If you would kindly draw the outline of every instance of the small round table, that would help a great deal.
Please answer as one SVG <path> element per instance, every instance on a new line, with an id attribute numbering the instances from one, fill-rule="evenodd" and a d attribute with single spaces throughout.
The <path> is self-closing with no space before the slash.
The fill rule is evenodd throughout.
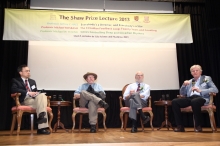
<path id="1" fill-rule="evenodd" d="M 61 122 L 60 121 L 60 114 L 61 116 L 60 107 L 63 106 L 71 106 L 71 102 L 67 101 L 50 101 L 50 106 L 54 106 L 58 107 L 58 114 L 57 121 L 54 126 L 53 131 L 56 132 L 57 130 L 57 128 L 61 127 L 63 129 L 67 132 L 68 132 L 68 130 L 64 128 L 64 124 Z"/>
<path id="2" fill-rule="evenodd" d="M 156 130 L 159 130 L 163 127 L 165 126 L 165 128 L 166 126 L 169 131 L 169 127 L 173 129 L 171 124 L 168 119 L 168 116 L 167 107 L 172 105 L 172 101 L 168 100 L 160 100 L 162 101 L 157 101 L 153 102 L 156 104 L 154 105 L 160 106 L 164 106 L 165 108 L 165 121 L 162 122 L 161 127 L 160 127 Z"/>

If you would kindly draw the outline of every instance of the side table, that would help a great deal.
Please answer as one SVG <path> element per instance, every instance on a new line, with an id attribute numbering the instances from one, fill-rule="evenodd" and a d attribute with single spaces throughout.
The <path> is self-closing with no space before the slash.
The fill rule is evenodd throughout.
<path id="1" fill-rule="evenodd" d="M 58 107 L 58 112 L 57 121 L 54 126 L 53 131 L 56 132 L 57 130 L 57 128 L 61 127 L 63 129 L 67 132 L 68 132 L 68 130 L 64 128 L 64 124 L 61 122 L 60 121 L 60 114 L 61 116 L 60 107 L 63 106 L 71 106 L 71 102 L 67 101 L 50 101 L 50 106 L 53 106 Z"/>
<path id="2" fill-rule="evenodd" d="M 172 101 L 170 100 L 160 100 L 162 101 L 157 101 L 153 102 L 156 104 L 154 105 L 160 106 L 164 106 L 165 110 L 165 121 L 162 122 L 161 127 L 160 127 L 156 130 L 159 130 L 163 127 L 165 126 L 169 131 L 169 127 L 173 129 L 171 124 L 168 119 L 168 116 L 167 107 L 172 105 Z"/>

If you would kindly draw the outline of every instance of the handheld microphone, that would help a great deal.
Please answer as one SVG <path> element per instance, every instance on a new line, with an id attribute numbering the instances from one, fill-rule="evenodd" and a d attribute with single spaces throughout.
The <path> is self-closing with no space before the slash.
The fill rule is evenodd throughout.
<path id="1" fill-rule="evenodd" d="M 196 86 L 195 85 L 195 79 L 192 79 L 192 87 Z M 194 90 L 193 91 L 194 93 Z"/>

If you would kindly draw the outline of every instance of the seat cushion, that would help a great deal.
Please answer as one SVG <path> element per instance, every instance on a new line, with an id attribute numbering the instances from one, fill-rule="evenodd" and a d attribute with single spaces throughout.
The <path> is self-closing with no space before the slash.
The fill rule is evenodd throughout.
<path id="1" fill-rule="evenodd" d="M 81 107 L 77 107 L 73 109 L 74 112 L 79 113 L 88 113 L 88 109 L 86 108 Z M 98 108 L 97 111 L 100 112 L 104 112 L 106 110 L 103 108 Z"/>
<path id="2" fill-rule="evenodd" d="M 206 110 L 210 108 L 216 110 L 216 106 L 214 105 L 206 105 L 201 107 L 202 110 Z"/>
<path id="3" fill-rule="evenodd" d="M 201 107 L 201 110 L 206 110 L 212 108 L 210 109 L 216 110 L 216 106 L 214 105 L 205 105 Z M 191 106 L 187 106 L 189 107 L 181 108 L 181 111 L 186 112 L 191 112 L 192 111 L 192 107 Z"/>
<path id="4" fill-rule="evenodd" d="M 73 109 L 74 112 L 81 113 L 88 113 L 88 109 L 87 108 L 77 107 Z"/>
<path id="5" fill-rule="evenodd" d="M 145 111 L 152 111 L 152 108 L 150 107 L 146 107 L 142 108 L 143 113 Z"/>
<path id="6" fill-rule="evenodd" d="M 187 106 L 189 107 L 181 108 L 181 111 L 186 112 L 192 111 L 192 107 L 191 106 Z"/>
<path id="7" fill-rule="evenodd" d="M 129 112 L 130 108 L 128 107 L 123 107 L 119 110 L 125 112 Z M 147 111 L 152 111 L 152 108 L 150 107 L 146 107 L 142 108 L 143 113 L 144 112 Z"/>
<path id="8" fill-rule="evenodd" d="M 98 108 L 97 111 L 100 112 L 104 112 L 106 110 L 103 108 Z"/>
<path id="9" fill-rule="evenodd" d="M 130 108 L 128 107 L 124 107 L 120 108 L 120 111 L 125 112 L 129 112 L 130 110 Z"/>
<path id="10" fill-rule="evenodd" d="M 12 112 L 14 112 L 18 110 L 28 111 L 35 112 L 36 112 L 36 109 L 33 108 L 29 106 L 22 105 L 17 107 L 15 106 L 11 108 Z M 47 111 L 51 111 L 53 110 L 49 107 L 47 107 Z"/>

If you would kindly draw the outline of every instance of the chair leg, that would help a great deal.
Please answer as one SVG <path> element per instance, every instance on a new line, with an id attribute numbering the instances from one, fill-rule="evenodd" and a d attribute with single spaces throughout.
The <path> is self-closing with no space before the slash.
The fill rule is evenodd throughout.
<path id="1" fill-rule="evenodd" d="M 127 124 L 128 118 L 128 113 L 125 113 L 124 120 L 125 121 L 124 124 L 124 130 L 126 131 Z"/>
<path id="2" fill-rule="evenodd" d="M 217 132 L 217 129 L 215 120 L 214 113 L 213 114 L 213 125 L 214 129 L 213 132 Z"/>
<path id="3" fill-rule="evenodd" d="M 97 115 L 97 120 L 96 127 L 97 133 L 99 131 L 98 124 L 98 117 Z"/>
<path id="4" fill-rule="evenodd" d="M 34 128 L 34 114 L 30 114 L 30 118 L 31 126 L 31 134 L 33 134 Z"/>
<path id="5" fill-rule="evenodd" d="M 123 123 L 124 125 L 124 119 L 123 118 L 124 112 L 120 112 L 121 125 L 121 130 L 122 132 L 124 130 L 123 125 L 124 127 Z"/>
<path id="6" fill-rule="evenodd" d="M 20 132 L 20 128 L 22 119 L 23 111 L 19 110 L 18 112 L 17 110 L 17 134 L 18 136 Z"/>
<path id="7" fill-rule="evenodd" d="M 79 132 L 81 132 L 82 121 L 83 115 L 84 114 L 80 114 L 79 125 Z"/>
<path id="8" fill-rule="evenodd" d="M 14 114 L 13 113 L 13 117 L 11 127 L 10 135 L 14 134 L 13 133 L 16 122 L 16 116 L 18 115 Z"/>
<path id="9" fill-rule="evenodd" d="M 144 131 L 144 127 L 143 122 L 140 116 L 140 120 L 143 133 Z"/>
<path id="10" fill-rule="evenodd" d="M 150 114 L 150 125 L 153 132 L 154 130 L 154 128 L 152 123 L 153 119 L 154 115 L 153 117 L 153 112 L 151 111 L 147 112 Z"/>
<path id="11" fill-rule="evenodd" d="M 75 126 L 75 117 L 77 113 L 73 112 L 72 117 L 73 125 L 72 129 L 72 133 L 73 133 Z"/>
<path id="12" fill-rule="evenodd" d="M 106 122 L 106 113 L 105 112 L 101 113 L 103 114 L 103 123 L 104 131 L 106 131 L 107 130 L 105 122 Z"/>
<path id="13" fill-rule="evenodd" d="M 213 132 L 217 132 L 217 128 L 216 127 L 214 114 L 212 110 L 208 109 L 207 112 L 208 110 L 210 120 L 210 124 Z"/>
<path id="14" fill-rule="evenodd" d="M 48 124 L 51 134 L 53 130 L 52 131 L 51 123 L 53 119 L 53 115 L 52 111 L 49 111 L 48 113 L 49 117 L 49 121 Z"/>
<path id="15" fill-rule="evenodd" d="M 193 114 L 193 118 L 194 128 L 194 132 L 195 130 L 195 121 L 194 116 Z"/>

